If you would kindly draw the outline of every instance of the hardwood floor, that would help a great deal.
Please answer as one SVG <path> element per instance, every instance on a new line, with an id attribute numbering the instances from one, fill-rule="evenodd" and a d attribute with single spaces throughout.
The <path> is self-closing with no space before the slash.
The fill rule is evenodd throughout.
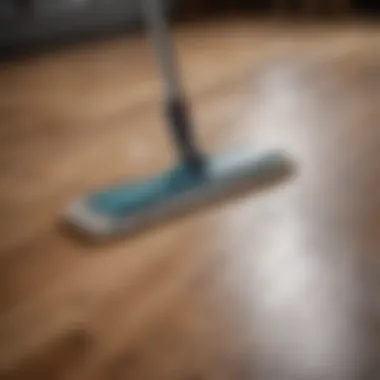
<path id="1" fill-rule="evenodd" d="M 194 111 L 200 143 L 208 152 L 220 152 L 245 146 L 255 151 L 276 147 L 287 150 L 298 164 L 297 174 L 282 185 L 223 206 L 187 217 L 147 232 L 141 236 L 101 245 L 85 244 L 59 229 L 60 215 L 66 204 L 77 195 L 125 178 L 149 175 L 169 165 L 175 158 L 160 114 L 161 94 L 150 46 L 144 37 L 126 37 L 74 47 L 15 62 L 0 64 L 0 214 L 0 372 L 3 379 L 91 380 L 110 379 L 327 380 L 378 379 L 378 282 L 380 238 L 380 106 L 379 27 L 356 23 L 306 26 L 235 20 L 184 26 L 175 31 L 186 83 Z"/>

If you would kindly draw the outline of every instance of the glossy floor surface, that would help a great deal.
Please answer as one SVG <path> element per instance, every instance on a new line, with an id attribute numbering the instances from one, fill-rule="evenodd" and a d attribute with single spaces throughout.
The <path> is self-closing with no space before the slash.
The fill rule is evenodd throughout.
<path id="1" fill-rule="evenodd" d="M 137 237 L 100 245 L 86 244 L 59 228 L 60 215 L 66 204 L 76 195 L 127 178 L 135 178 L 160 171 L 173 162 L 174 155 L 160 112 L 161 92 L 149 43 L 144 37 L 119 37 L 109 41 L 79 45 L 24 60 L 2 63 L 0 69 L 0 284 L 0 373 L 2 379 L 77 380 L 125 379 L 202 380 L 330 380 L 377 379 L 379 298 L 378 285 L 380 238 L 380 28 L 360 23 L 313 25 L 293 25 L 234 20 L 178 27 L 175 37 L 202 148 L 213 154 L 244 147 L 256 152 L 278 147 L 287 151 L 297 163 L 297 173 L 281 185 L 156 228 Z"/>

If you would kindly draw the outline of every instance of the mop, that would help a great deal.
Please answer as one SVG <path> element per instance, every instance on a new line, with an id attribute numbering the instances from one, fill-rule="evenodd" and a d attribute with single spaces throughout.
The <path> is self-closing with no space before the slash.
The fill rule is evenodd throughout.
<path id="1" fill-rule="evenodd" d="M 127 234 L 138 231 L 166 219 L 214 202 L 223 200 L 227 197 L 237 196 L 249 190 L 262 188 L 266 184 L 276 182 L 288 175 L 291 169 L 290 161 L 280 152 L 276 151 L 258 155 L 252 154 L 227 154 L 220 157 L 206 157 L 195 144 L 192 126 L 179 78 L 174 56 L 173 48 L 161 0 L 145 0 L 145 14 L 155 48 L 166 91 L 166 111 L 171 132 L 178 151 L 179 162 L 172 169 L 151 178 L 121 184 L 81 197 L 70 204 L 65 214 L 65 220 L 79 231 L 93 238 L 104 238 Z"/>

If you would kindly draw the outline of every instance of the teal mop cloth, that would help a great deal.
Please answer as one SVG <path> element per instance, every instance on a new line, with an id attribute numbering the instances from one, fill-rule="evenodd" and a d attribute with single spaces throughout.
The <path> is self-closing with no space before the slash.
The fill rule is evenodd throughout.
<path id="1" fill-rule="evenodd" d="M 167 201 L 171 198 L 200 186 L 207 180 L 204 174 L 200 172 L 189 165 L 182 164 L 173 170 L 164 173 L 155 177 L 135 183 L 127 183 L 105 191 L 95 194 L 88 199 L 88 206 L 98 213 L 118 217 L 123 217 L 123 215 L 133 214 L 157 204 Z"/>

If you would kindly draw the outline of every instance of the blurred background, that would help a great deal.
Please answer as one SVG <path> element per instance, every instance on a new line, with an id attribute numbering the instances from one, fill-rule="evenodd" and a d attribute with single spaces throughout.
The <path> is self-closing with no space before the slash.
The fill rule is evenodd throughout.
<path id="1" fill-rule="evenodd" d="M 141 24 L 141 5 L 139 1 L 131 0 L 125 1 L 119 0 L 2 0 L 0 4 L 0 20 L 1 24 L 0 37 L 0 48 L 13 47 L 30 43 L 76 38 L 108 32 L 135 28 Z M 180 1 L 172 0 L 164 0 L 165 5 L 175 20 L 197 19 L 224 14 L 241 14 L 264 15 L 268 16 L 288 11 L 293 12 L 293 16 L 311 14 L 315 17 L 321 17 L 342 16 L 347 12 L 347 8 L 363 16 L 374 17 L 378 16 L 380 5 L 374 0 L 330 1 L 297 0 L 291 1 L 275 0 L 271 1 L 257 0 L 253 1 L 243 0 L 234 1 L 228 0 L 212 1 L 184 0 Z"/>
<path id="2" fill-rule="evenodd" d="M 380 380 L 380 301 L 379 297 L 380 249 L 380 3 L 375 0 L 165 0 L 165 5 L 173 25 L 172 31 L 198 142 L 209 155 L 245 149 L 253 153 L 277 147 L 289 154 L 297 169 L 295 175 L 279 185 L 159 226 L 134 237 L 101 244 L 88 244 L 60 227 L 63 211 L 76 196 L 119 182 L 149 176 L 166 169 L 177 159 L 162 110 L 163 93 L 151 44 L 146 36 L 139 0 L 0 0 L 0 177 L 0 379 L 13 380 Z"/>

